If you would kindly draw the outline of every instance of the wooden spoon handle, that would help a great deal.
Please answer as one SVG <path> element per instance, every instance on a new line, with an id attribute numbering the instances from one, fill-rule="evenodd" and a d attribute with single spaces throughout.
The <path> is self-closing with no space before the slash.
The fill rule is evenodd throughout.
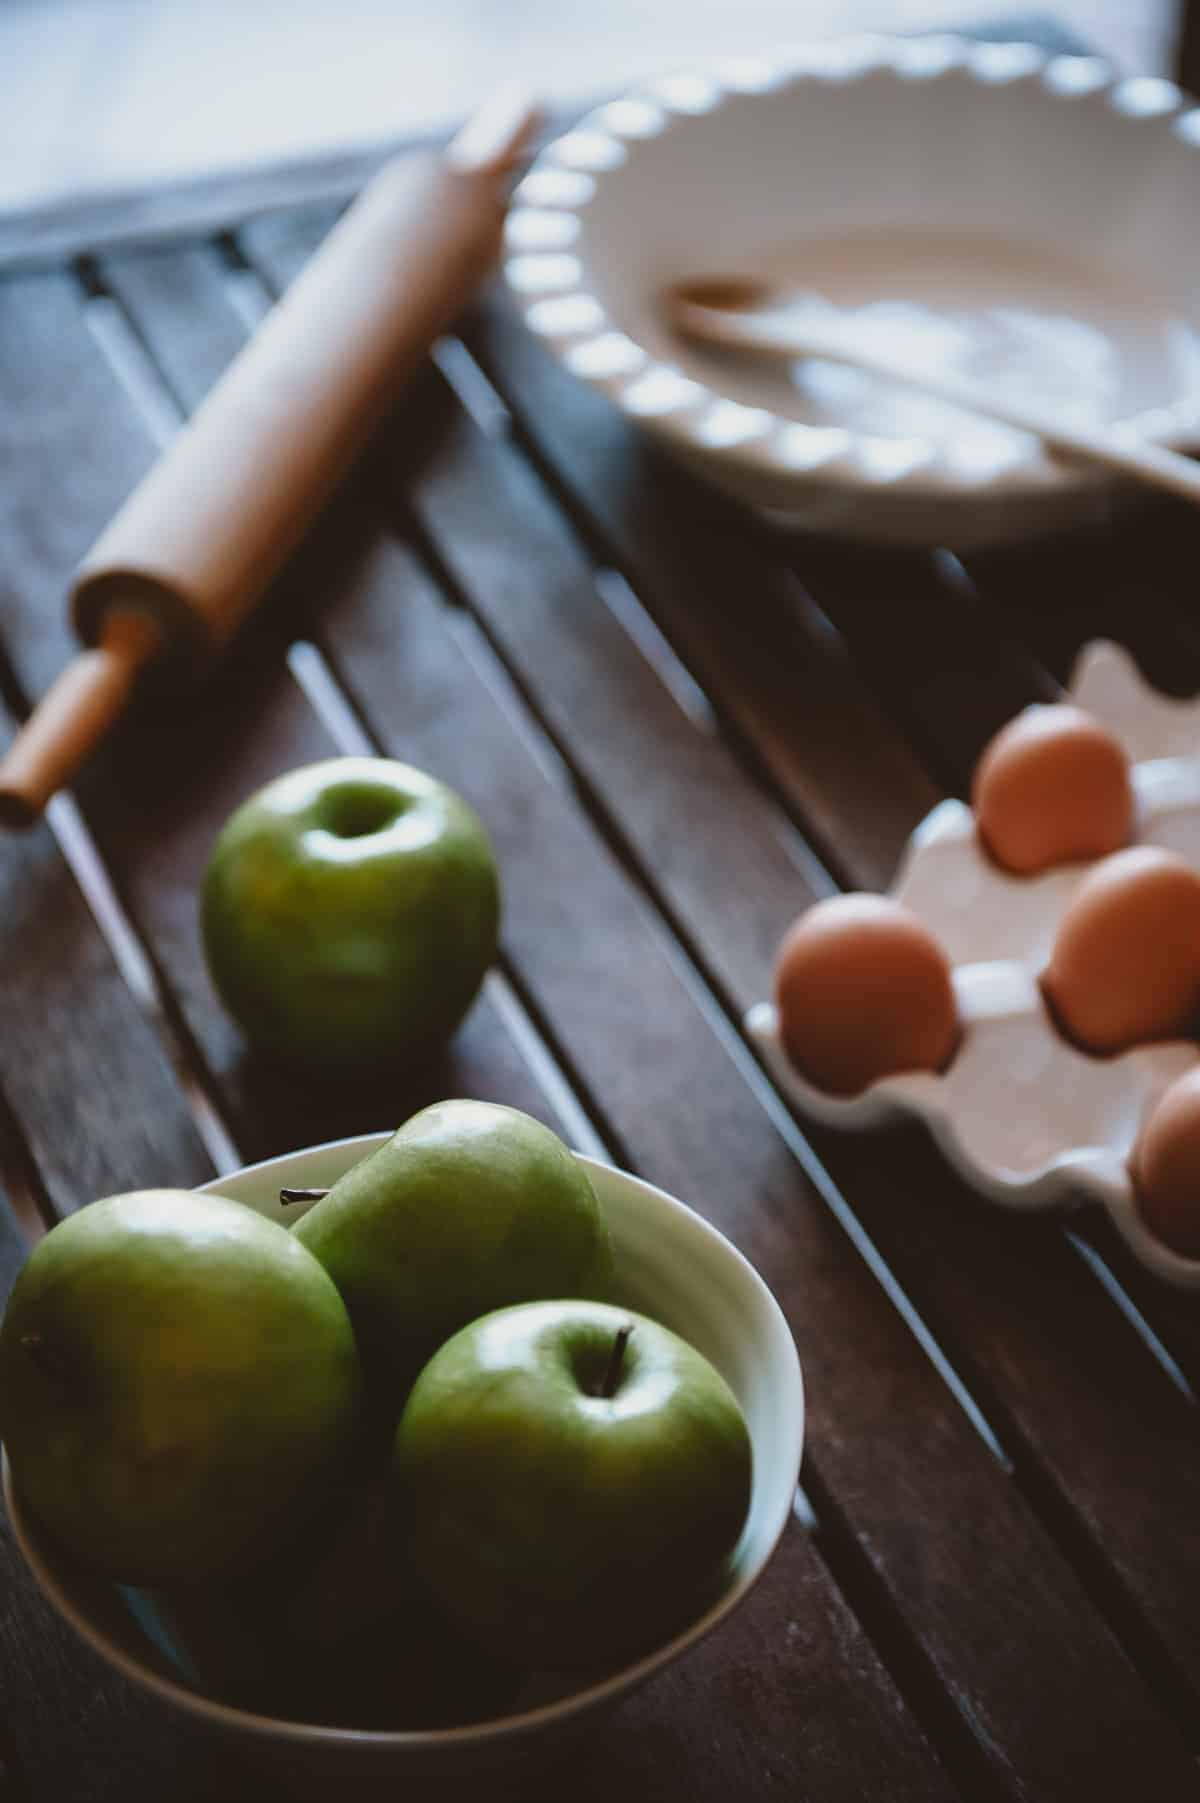
<path id="1" fill-rule="evenodd" d="M 39 818 L 51 796 L 68 780 L 121 716 L 142 668 L 156 654 L 162 641 L 159 627 L 144 615 L 112 612 L 100 644 L 76 657 L 62 672 L 0 762 L 0 826 L 25 829 Z"/>
<path id="2" fill-rule="evenodd" d="M 1012 399 L 991 385 L 948 373 L 915 371 L 902 367 L 888 355 L 843 346 L 833 337 L 827 346 L 817 346 L 814 353 L 845 361 L 874 375 L 919 389 L 933 397 L 1006 426 L 1036 436 L 1054 456 L 1099 466 L 1200 504 L 1200 463 L 1185 455 L 1139 437 L 1117 425 L 1078 425 L 1023 399 Z"/>
<path id="3" fill-rule="evenodd" d="M 810 327 L 784 307 L 740 311 L 731 302 L 718 306 L 697 303 L 683 296 L 672 301 L 671 316 L 683 333 L 701 341 L 762 354 L 794 358 L 817 357 L 853 367 L 1039 438 L 1050 452 L 1062 458 L 1097 465 L 1200 503 L 1200 462 L 1145 439 L 1118 425 L 1079 425 L 1032 402 L 1003 393 L 996 385 L 942 370 L 915 369 L 878 347 L 856 341 L 853 335 L 820 324 Z"/>

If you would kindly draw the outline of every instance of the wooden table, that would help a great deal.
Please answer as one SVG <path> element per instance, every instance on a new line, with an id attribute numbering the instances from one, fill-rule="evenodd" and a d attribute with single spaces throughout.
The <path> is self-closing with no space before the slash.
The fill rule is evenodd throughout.
<path id="1" fill-rule="evenodd" d="M 838 887 L 886 888 L 907 835 L 943 793 L 962 793 L 986 737 L 1024 703 L 1056 694 L 1082 642 L 1112 636 L 1174 693 L 1200 689 L 1196 522 L 1163 505 L 1069 541 L 959 562 L 945 554 L 886 555 L 774 537 L 648 453 L 607 406 L 559 373 L 494 296 L 439 348 L 366 465 L 223 670 L 187 707 L 148 704 L 44 827 L 0 844 L 0 1274 L 10 1283 L 29 1235 L 98 1194 L 205 1180 L 214 1170 L 343 1133 L 393 1126 L 428 1099 L 463 1093 L 511 1102 L 692 1202 L 734 1239 L 772 1283 L 799 1342 L 811 1406 L 801 1503 L 765 1579 L 733 1621 L 626 1705 L 571 1765 L 522 1785 L 529 1799 L 902 1799 L 1179 1799 L 1196 1795 L 1200 1678 L 1200 1302 L 1149 1280 L 1097 1216 L 1022 1219 L 979 1202 L 915 1131 L 839 1137 L 790 1116 L 748 1050 L 739 1021 L 768 988 L 778 938 L 807 902 Z M 345 1097 L 304 1088 L 248 1056 L 209 988 L 196 933 L 195 888 L 215 831 L 241 797 L 285 767 L 364 747 L 415 762 L 463 789 L 481 811 L 501 856 L 507 903 L 501 962 L 440 1066 Z M 71 566 L 329 226 L 330 210 L 296 206 L 133 249 L 88 236 L 0 279 L 0 709 L 12 724 L 70 653 L 61 597 Z M 0 1522 L 0 1792 L 28 1803 L 283 1795 L 104 1669 L 43 1604 Z"/>

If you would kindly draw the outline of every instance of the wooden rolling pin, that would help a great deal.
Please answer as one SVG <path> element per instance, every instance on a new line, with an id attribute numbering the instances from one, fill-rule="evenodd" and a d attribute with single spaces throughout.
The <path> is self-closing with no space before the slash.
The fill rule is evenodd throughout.
<path id="1" fill-rule="evenodd" d="M 219 652 L 254 605 L 395 398 L 398 385 L 463 305 L 496 257 L 512 170 L 538 118 L 527 97 L 503 95 L 492 101 L 457 135 L 445 153 L 417 176 L 409 156 L 391 162 L 373 179 L 100 538 L 77 571 L 69 602 L 76 628 L 87 649 L 62 673 L 0 761 L 0 825 L 31 825 L 55 791 L 66 784 L 122 713 L 144 669 L 153 664 L 187 673 Z"/>

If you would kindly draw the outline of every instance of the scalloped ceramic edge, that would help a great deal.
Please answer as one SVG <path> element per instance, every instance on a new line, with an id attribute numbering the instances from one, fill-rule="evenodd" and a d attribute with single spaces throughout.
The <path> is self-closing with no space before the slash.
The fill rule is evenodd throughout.
<path id="1" fill-rule="evenodd" d="M 793 1336 L 772 1292 L 756 1269 L 716 1227 L 669 1193 L 607 1165 L 575 1153 L 590 1175 L 626 1266 L 626 1303 L 656 1315 L 696 1344 L 726 1377 L 745 1411 L 755 1453 L 751 1506 L 724 1591 L 700 1617 L 669 1642 L 614 1674 L 571 1691 L 533 1699 L 522 1712 L 448 1730 L 362 1730 L 278 1719 L 228 1704 L 184 1684 L 172 1658 L 116 1600 L 115 1588 L 72 1567 L 43 1537 L 15 1493 L 6 1456 L 0 1459 L 0 1482 L 18 1544 L 43 1591 L 61 1615 L 92 1648 L 140 1687 L 261 1753 L 300 1754 L 316 1771 L 351 1777 L 361 1771 L 405 1777 L 466 1771 L 487 1775 L 479 1763 L 545 1731 L 554 1732 L 630 1693 L 718 1626 L 743 1601 L 762 1575 L 792 1514 L 804 1439 L 805 1409 L 803 1379 Z M 328 1186 L 392 1136 L 385 1131 L 308 1147 L 215 1178 L 199 1189 L 245 1204 L 272 1219 L 289 1224 L 305 1212 L 306 1205 L 281 1206 L 280 1187 Z"/>
<path id="2" fill-rule="evenodd" d="M 608 177 L 666 134 L 690 134 L 695 143 L 731 108 L 744 109 L 746 129 L 753 131 L 755 106 L 778 97 L 881 79 L 924 88 L 929 110 L 944 102 L 950 128 L 963 83 L 990 94 L 1034 91 L 1062 113 L 1063 132 L 1097 110 L 1120 132 L 1119 158 L 1138 162 L 1140 206 L 1169 148 L 1200 148 L 1200 114 L 1173 84 L 1158 78 L 1118 78 L 1096 57 L 1051 55 L 1028 43 L 979 43 L 944 33 L 908 39 L 867 34 L 788 48 L 772 56 L 731 58 L 655 80 L 594 110 L 541 152 L 515 193 L 506 228 L 504 274 L 527 323 L 577 376 L 608 396 L 623 412 L 698 470 L 763 510 L 799 524 L 890 540 L 950 539 L 959 546 L 1042 532 L 1110 501 L 1113 491 L 1107 475 L 1047 458 L 1034 438 L 984 475 L 946 459 L 932 441 L 805 424 L 727 397 L 649 352 L 608 315 L 587 265 L 588 212 Z M 1200 427 L 1200 381 L 1176 403 L 1145 410 L 1127 425 L 1150 439 L 1178 446 Z M 830 153 L 867 165 L 874 154 L 852 124 Z M 953 157 L 939 167 L 938 179 L 953 183 Z M 1003 147 L 994 147 L 993 170 L 1004 169 Z M 710 234 L 719 243 L 721 221 L 715 219 Z"/>
<path id="3" fill-rule="evenodd" d="M 944 1073 L 906 1073 L 882 1079 L 856 1097 L 834 1097 L 811 1086 L 790 1063 L 780 1041 L 775 1007 L 766 1001 L 749 1010 L 745 1025 L 778 1089 L 799 1109 L 834 1127 L 866 1130 L 905 1116 L 923 1121 L 948 1160 L 989 1200 L 1027 1211 L 1091 1200 L 1102 1204 L 1139 1261 L 1176 1286 L 1200 1289 L 1200 1262 L 1177 1255 L 1148 1233 L 1137 1211 L 1126 1161 L 1146 1112 L 1171 1082 L 1200 1061 L 1200 1049 L 1192 1042 L 1161 1043 L 1104 1059 L 1085 1056 L 1062 1039 L 1049 1020 L 1037 984 L 1058 916 L 1090 869 L 1074 865 L 1031 879 L 1011 878 L 990 863 L 980 849 L 969 808 L 949 801 L 934 810 L 912 835 L 890 893 L 915 911 L 948 951 L 963 1030 L 958 1052 Z M 1200 701 L 1176 701 L 1149 690 L 1129 657 L 1112 643 L 1094 642 L 1081 653 L 1071 683 L 1071 697 L 1116 732 L 1131 755 L 1139 815 L 1135 840 L 1177 850 L 1200 869 Z M 1196 748 L 1190 758 L 1179 754 L 1188 742 Z"/>

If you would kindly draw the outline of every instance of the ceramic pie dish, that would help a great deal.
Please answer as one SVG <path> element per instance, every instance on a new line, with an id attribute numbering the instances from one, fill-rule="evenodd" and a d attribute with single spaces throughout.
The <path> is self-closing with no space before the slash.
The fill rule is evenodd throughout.
<path id="1" fill-rule="evenodd" d="M 1132 433 L 1182 449 L 1200 437 L 1200 113 L 1163 79 L 1116 79 L 1100 60 L 939 35 L 913 39 L 860 36 L 667 77 L 597 109 L 543 151 L 517 192 L 506 230 L 505 275 L 526 320 L 571 370 L 705 477 L 789 524 L 886 541 L 945 542 L 962 547 L 1032 536 L 1107 510 L 1114 492 L 1108 476 L 1047 457 L 1037 440 L 829 362 L 764 362 L 685 343 L 662 320 L 659 298 L 667 285 L 705 275 L 754 275 L 836 308 L 845 325 L 909 357 L 1052 403 L 1078 423 L 1119 422 Z"/>

